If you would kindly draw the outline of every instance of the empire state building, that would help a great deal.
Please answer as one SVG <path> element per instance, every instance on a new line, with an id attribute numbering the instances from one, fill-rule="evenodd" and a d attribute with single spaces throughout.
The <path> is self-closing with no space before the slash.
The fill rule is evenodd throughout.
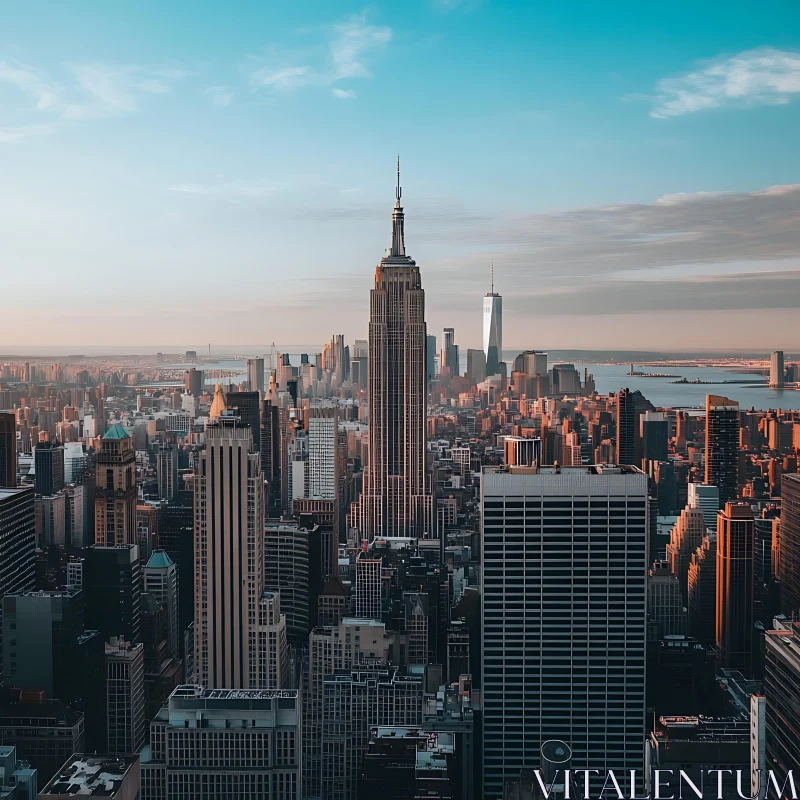
<path id="1" fill-rule="evenodd" d="M 419 538 L 434 537 L 432 497 L 427 483 L 425 467 L 426 439 L 426 342 L 425 297 L 418 266 L 405 252 L 404 224 L 398 159 L 396 202 L 393 212 L 391 246 L 376 268 L 375 285 L 370 294 L 368 378 L 369 426 L 369 461 L 366 468 L 363 492 L 351 518 L 364 539 L 398 536 Z"/>

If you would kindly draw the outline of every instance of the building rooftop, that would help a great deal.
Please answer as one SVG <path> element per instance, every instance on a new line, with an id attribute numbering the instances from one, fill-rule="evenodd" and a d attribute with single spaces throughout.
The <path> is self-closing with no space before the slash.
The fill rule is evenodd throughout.
<path id="1" fill-rule="evenodd" d="M 385 628 L 385 624 L 379 620 L 367 618 L 347 617 L 342 617 L 342 623 L 349 626 Z"/>
<path id="2" fill-rule="evenodd" d="M 737 743 L 749 739 L 750 729 L 750 720 L 743 716 L 737 717 L 672 716 L 660 716 L 655 730 L 651 735 L 651 741 L 660 743 L 693 741 L 698 743 L 725 742 L 732 742 Z"/>
<path id="3" fill-rule="evenodd" d="M 634 466 L 628 465 L 602 464 L 574 466 L 545 465 L 541 466 L 484 466 L 484 472 L 488 473 L 507 472 L 512 474 L 553 475 L 611 475 L 632 474 L 639 475 L 643 474 L 641 470 Z"/>
<path id="4" fill-rule="evenodd" d="M 102 755 L 89 755 L 75 754 L 65 764 L 39 794 L 39 796 L 82 796 L 114 798 L 120 789 L 127 774 L 137 761 L 137 757 Z"/>
<path id="5" fill-rule="evenodd" d="M 129 438 L 129 435 L 123 426 L 118 423 L 114 423 L 101 438 L 105 440 L 115 439 L 117 440 Z"/>
<path id="6" fill-rule="evenodd" d="M 33 492 L 33 485 L 29 486 L 23 486 L 14 488 L 12 487 L 0 487 L 0 501 L 19 495 L 25 492 Z"/>
<path id="7" fill-rule="evenodd" d="M 169 556 L 164 550 L 157 550 L 152 553 L 146 565 L 146 568 L 157 569 L 166 569 L 174 563 Z"/>
<path id="8" fill-rule="evenodd" d="M 210 700 L 237 701 L 270 700 L 275 698 L 290 699 L 297 699 L 299 694 L 298 690 L 272 690 L 238 689 L 206 689 L 198 685 L 187 684 L 176 687 L 170 698 L 198 699 L 203 701 Z"/>
<path id="9" fill-rule="evenodd" d="M 66 728 L 72 728 L 83 719 L 83 712 L 75 711 L 58 699 L 49 699 L 42 702 L 5 702 L 0 709 L 0 718 L 4 727 L 17 727 L 56 728 L 62 731 Z M 19 693 L 18 697 L 22 697 L 20 690 L 11 690 Z"/>

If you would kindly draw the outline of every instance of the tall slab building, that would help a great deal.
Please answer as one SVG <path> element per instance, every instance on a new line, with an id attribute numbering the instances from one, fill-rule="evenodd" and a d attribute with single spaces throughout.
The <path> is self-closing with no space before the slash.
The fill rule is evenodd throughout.
<path id="1" fill-rule="evenodd" d="M 504 797 L 504 781 L 540 765 L 540 747 L 550 739 L 569 742 L 575 769 L 602 767 L 625 777 L 635 768 L 641 778 L 644 763 L 647 536 L 647 475 L 634 467 L 485 467 L 481 484 L 483 591 L 483 695 L 484 709 L 483 798 L 493 800 Z"/>
<path id="2" fill-rule="evenodd" d="M 735 501 L 737 497 L 739 437 L 740 423 L 738 402 L 717 395 L 706 395 L 705 471 L 705 483 L 718 487 L 720 508 L 724 508 L 726 503 Z"/>
<path id="3" fill-rule="evenodd" d="M 13 488 L 17 486 L 16 475 L 17 467 L 16 444 L 16 422 L 14 413 L 10 411 L 0 411 L 0 487 Z"/>
<path id="4" fill-rule="evenodd" d="M 781 612 L 789 619 L 800 619 L 800 475 L 784 474 L 781 481 L 782 509 L 780 522 L 779 555 L 779 574 L 781 582 Z"/>
<path id="5" fill-rule="evenodd" d="M 418 266 L 406 253 L 404 242 L 404 214 L 400 202 L 399 161 L 395 208 L 393 212 L 391 246 L 376 268 L 375 285 L 370 297 L 368 380 L 369 412 L 369 458 L 359 507 L 355 508 L 352 520 L 365 540 L 379 536 L 407 536 L 421 538 L 434 535 L 432 497 L 426 481 L 425 461 L 426 443 L 426 380 L 427 338 L 425 318 L 425 297 Z"/>
<path id="6" fill-rule="evenodd" d="M 263 486 L 259 455 L 253 452 L 251 429 L 239 426 L 233 419 L 221 418 L 207 426 L 205 448 L 200 457 L 198 478 L 195 482 L 195 616 L 194 625 L 197 681 L 208 688 L 250 689 L 260 688 L 259 663 L 257 648 L 257 609 L 264 587 L 264 531 Z"/>
<path id="7" fill-rule="evenodd" d="M 751 506 L 747 503 L 736 503 L 728 502 L 718 515 L 717 522 L 716 600 L 716 642 L 718 667 L 739 670 L 749 676 L 752 665 L 752 645 L 754 614 L 754 518 Z"/>

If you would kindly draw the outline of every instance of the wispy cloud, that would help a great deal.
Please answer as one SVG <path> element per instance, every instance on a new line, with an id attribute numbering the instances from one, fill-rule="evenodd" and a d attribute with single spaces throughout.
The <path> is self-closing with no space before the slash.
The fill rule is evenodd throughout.
<path id="1" fill-rule="evenodd" d="M 761 105 L 784 105 L 800 93 L 800 52 L 780 50 L 766 47 L 742 52 L 734 56 L 705 63 L 698 69 L 677 77 L 661 79 L 656 86 L 650 117 L 664 119 L 703 110 L 719 108 L 736 108 Z"/>
<path id="2" fill-rule="evenodd" d="M 371 75 L 364 62 L 367 55 L 374 50 L 387 44 L 391 38 L 391 28 L 367 24 L 366 13 L 352 18 L 346 22 L 334 27 L 335 35 L 329 45 L 334 66 L 334 80 L 345 78 L 365 78 Z"/>
<path id="3" fill-rule="evenodd" d="M 266 88 L 282 92 L 289 92 L 305 87 L 315 86 L 319 87 L 330 86 L 342 80 L 370 78 L 371 73 L 367 65 L 369 56 L 383 47 L 391 40 L 392 32 L 389 27 L 370 24 L 365 12 L 333 26 L 329 30 L 326 43 L 318 48 L 294 54 L 279 53 L 272 47 L 261 60 L 261 65 L 250 73 L 249 82 L 252 89 Z M 335 87 L 331 91 L 336 98 L 351 99 L 355 97 L 354 90 Z"/>
<path id="4" fill-rule="evenodd" d="M 48 123 L 49 124 L 37 124 L 25 125 L 14 127 L 0 127 L 0 144 L 16 143 L 28 138 L 52 133 L 56 129 L 57 125 Z"/>
<path id="5" fill-rule="evenodd" d="M 187 183 L 175 184 L 167 187 L 167 191 L 190 195 L 208 196 L 233 201 L 241 199 L 265 199 L 281 189 L 282 185 L 262 180 L 251 180 L 243 179 L 234 181 L 222 181 L 215 183 L 204 184 L 198 183 Z"/>
<path id="6" fill-rule="evenodd" d="M 16 61 L 12 62 L 0 61 L 0 83 L 9 84 L 33 99 L 37 110 L 44 110 L 53 105 L 57 98 L 59 90 L 57 86 L 51 82 L 48 76 L 32 67 Z"/>
<path id="7" fill-rule="evenodd" d="M 35 101 L 33 108 L 28 110 L 36 117 L 18 126 L 0 129 L 0 142 L 13 143 L 31 137 L 53 132 L 73 121 L 96 119 L 138 112 L 141 96 L 151 94 L 163 94 L 171 91 L 175 83 L 190 74 L 182 69 L 98 63 L 67 64 L 61 81 L 57 82 L 46 73 L 18 62 L 0 62 L 0 82 L 13 86 Z"/>
<path id="8" fill-rule="evenodd" d="M 445 13 L 460 9 L 464 11 L 472 11 L 479 7 L 481 0 L 433 0 L 434 8 Z"/>
<path id="9" fill-rule="evenodd" d="M 283 91 L 290 91 L 318 81 L 316 73 L 308 66 L 295 66 L 291 67 L 270 68 L 266 67 L 256 70 L 251 76 L 250 83 L 253 88 L 268 87 Z"/>
<path id="10" fill-rule="evenodd" d="M 234 95 L 233 91 L 226 86 L 212 86 L 207 88 L 204 92 L 210 99 L 213 105 L 220 106 L 228 106 L 232 102 Z"/>

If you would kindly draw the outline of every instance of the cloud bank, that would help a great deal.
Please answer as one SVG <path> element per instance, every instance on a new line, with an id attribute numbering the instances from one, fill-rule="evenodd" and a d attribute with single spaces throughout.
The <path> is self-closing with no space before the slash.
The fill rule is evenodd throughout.
<path id="1" fill-rule="evenodd" d="M 800 93 L 800 52 L 788 51 L 765 47 L 742 52 L 732 57 L 718 59 L 707 63 L 701 68 L 673 78 L 665 78 L 658 83 L 650 116 L 659 119 L 665 119 L 703 110 L 722 108 L 738 108 L 762 105 L 785 105 Z"/>

